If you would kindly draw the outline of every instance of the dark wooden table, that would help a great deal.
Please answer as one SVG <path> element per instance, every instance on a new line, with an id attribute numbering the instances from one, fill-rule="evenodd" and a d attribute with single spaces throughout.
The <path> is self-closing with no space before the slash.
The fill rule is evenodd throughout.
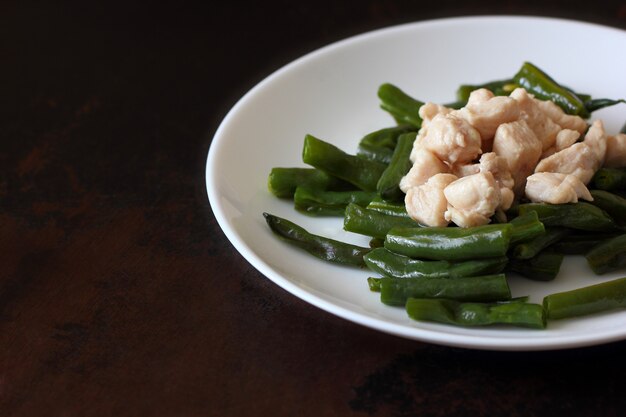
<path id="1" fill-rule="evenodd" d="M 417 20 L 473 14 L 536 14 L 580 19 L 626 29 L 626 5 L 623 1 L 463 1 L 442 1 L 428 5 L 399 1 L 260 2 L 256 5 L 206 2 L 202 7 L 184 2 L 161 6 L 137 2 L 103 3 L 5 2 L 0 6 L 0 121 L 0 416 L 366 416 L 617 416 L 626 414 L 626 342 L 558 352 L 504 353 L 449 348 L 396 338 L 339 319 L 290 295 L 257 272 L 231 246 L 214 220 L 206 195 L 203 171 L 211 138 L 221 119 L 241 95 L 278 67 L 325 44 L 369 30 Z"/>

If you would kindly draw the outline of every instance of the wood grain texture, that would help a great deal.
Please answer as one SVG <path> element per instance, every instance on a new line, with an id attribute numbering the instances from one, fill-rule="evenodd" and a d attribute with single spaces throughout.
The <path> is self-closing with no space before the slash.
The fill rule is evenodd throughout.
<path id="1" fill-rule="evenodd" d="M 311 306 L 285 292 L 258 273 L 231 246 L 215 222 L 205 193 L 204 167 L 211 138 L 220 120 L 243 93 L 272 71 L 307 52 L 350 35 L 408 21 L 472 14 L 540 14 L 580 19 L 626 28 L 626 7 L 622 1 L 576 2 L 503 1 L 444 1 L 426 6 L 409 1 L 300 2 L 170 4 L 163 7 L 141 2 L 61 3 L 6 2 L 0 8 L 0 26 L 2 97 L 0 101 L 0 266 L 0 416 L 9 416 L 439 416 L 488 416 L 622 415 L 626 405 L 624 343 L 560 352 L 534 353 L 496 353 L 447 348 L 397 338 L 354 325 Z"/>

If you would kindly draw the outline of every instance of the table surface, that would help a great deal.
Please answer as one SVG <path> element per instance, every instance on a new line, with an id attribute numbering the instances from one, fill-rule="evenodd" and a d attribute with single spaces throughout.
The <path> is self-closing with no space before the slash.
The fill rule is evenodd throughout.
<path id="1" fill-rule="evenodd" d="M 517 353 L 479 351 L 430 345 L 383 334 L 333 316 L 290 295 L 257 272 L 235 251 L 217 224 L 207 200 L 204 178 L 207 151 L 219 122 L 237 99 L 265 76 L 299 56 L 347 36 L 400 23 L 452 16 L 484 14 L 526 14 L 574 18 L 626 29 L 626 4 L 622 1 L 524 1 L 443 1 L 429 6 L 400 1 L 322 2 L 268 2 L 196 6 L 183 2 L 157 7 L 146 2 L 4 3 L 0 8 L 2 99 L 0 103 L 0 225 L 0 416 L 263 416 L 359 416 L 486 416 L 623 415 L 626 404 L 626 342 L 566 351 Z"/>

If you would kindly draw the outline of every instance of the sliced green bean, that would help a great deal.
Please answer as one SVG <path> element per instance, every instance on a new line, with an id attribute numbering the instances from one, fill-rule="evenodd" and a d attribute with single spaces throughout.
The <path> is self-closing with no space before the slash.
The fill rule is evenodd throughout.
<path id="1" fill-rule="evenodd" d="M 531 240 L 545 234 L 545 228 L 542 222 L 539 220 L 538 215 L 535 211 L 531 211 L 521 216 L 518 216 L 512 219 L 509 223 L 514 226 L 512 232 L 510 244 L 513 245 Z"/>
<path id="2" fill-rule="evenodd" d="M 402 125 L 393 127 L 381 129 L 370 133 L 364 136 L 359 142 L 357 156 L 386 164 L 390 163 L 395 149 L 397 145 L 398 137 L 402 134 L 417 130 L 415 127 L 408 125 Z"/>
<path id="3" fill-rule="evenodd" d="M 377 193 L 359 190 L 349 191 L 328 191 L 297 187 L 294 196 L 294 205 L 297 210 L 303 213 L 316 216 L 343 216 L 347 205 L 351 203 L 366 206 L 373 198 L 377 197 Z"/>
<path id="4" fill-rule="evenodd" d="M 508 249 L 514 225 L 508 224 L 494 224 L 467 228 L 451 227 L 394 228 L 389 231 L 385 240 L 385 248 L 397 253 L 419 259 L 448 260 L 454 261 L 505 256 Z"/>
<path id="5" fill-rule="evenodd" d="M 348 154 L 331 144 L 307 134 L 304 141 L 303 156 L 304 162 L 329 174 L 349 182 L 359 188 L 365 191 L 376 191 L 376 185 L 386 166 L 380 163 L 360 158 L 355 155 Z"/>
<path id="6" fill-rule="evenodd" d="M 519 210 L 520 216 L 531 211 L 536 211 L 541 222 L 547 227 L 565 227 L 582 230 L 591 231 L 614 231 L 618 229 L 616 224 L 612 218 L 603 210 L 591 204 L 584 202 L 561 204 L 527 203 L 519 205 Z"/>
<path id="7" fill-rule="evenodd" d="M 514 272 L 529 279 L 537 281 L 551 281 L 555 279 L 559 272 L 564 259 L 564 255 L 560 253 L 550 252 L 542 252 L 529 259 L 510 259 L 506 267 L 506 271 Z"/>
<path id="8" fill-rule="evenodd" d="M 395 253 L 383 248 L 376 248 L 364 256 L 364 261 L 370 270 L 384 276 L 396 278 L 412 278 L 427 277 L 454 278 L 472 276 L 488 275 L 502 272 L 507 264 L 508 258 L 505 256 L 498 257 L 454 262 L 439 260 L 419 260 Z"/>
<path id="9" fill-rule="evenodd" d="M 271 169 L 268 179 L 268 188 L 271 193 L 277 197 L 282 198 L 293 198 L 296 188 L 300 186 L 314 189 L 327 190 L 346 190 L 355 187 L 344 181 L 330 175 L 320 170 L 312 168 L 304 168 L 292 167 L 288 168 L 276 167 Z"/>
<path id="10" fill-rule="evenodd" d="M 432 278 L 428 277 L 412 278 L 396 278 L 384 277 L 379 280 L 381 302 L 387 305 L 404 306 L 408 298 L 443 298 L 464 301 L 478 301 L 483 302 L 503 300 L 507 300 L 511 298 L 510 290 L 504 273 L 484 276 L 456 278 Z"/>
<path id="11" fill-rule="evenodd" d="M 592 204 L 600 208 L 609 214 L 618 224 L 622 225 L 626 224 L 626 198 L 617 195 L 604 190 L 589 190 L 593 198 Z"/>
<path id="12" fill-rule="evenodd" d="M 549 319 L 560 319 L 585 315 L 617 309 L 622 309 L 626 307 L 626 277 L 617 279 L 564 292 L 551 294 L 543 298 L 543 305 Z"/>
<path id="13" fill-rule="evenodd" d="M 381 101 L 380 105 L 382 109 L 390 113 L 399 124 L 408 124 L 416 128 L 421 128 L 422 119 L 419 115 L 419 109 L 424 103 L 409 96 L 399 88 L 389 83 L 385 83 L 380 86 L 378 90 L 378 96 Z"/>
<path id="14" fill-rule="evenodd" d="M 538 236 L 531 240 L 517 245 L 513 250 L 513 257 L 521 260 L 533 258 L 543 250 L 553 244 L 561 240 L 571 233 L 571 229 L 554 227 L 552 228 L 548 228 L 542 235 Z"/>
<path id="15" fill-rule="evenodd" d="M 412 168 L 412 163 L 409 159 L 417 133 L 415 132 L 403 133 L 398 139 L 398 142 L 393 154 L 391 161 L 379 179 L 377 185 L 377 190 L 381 197 L 386 200 L 397 201 L 402 201 L 404 197 L 404 193 L 400 190 L 399 185 L 400 181 L 408 172 Z"/>
<path id="16" fill-rule="evenodd" d="M 357 156 L 364 159 L 369 160 L 387 165 L 390 163 L 393 155 L 393 150 L 386 147 L 378 146 L 368 144 L 364 144 L 359 146 L 357 153 Z"/>
<path id="17" fill-rule="evenodd" d="M 591 181 L 594 188 L 607 191 L 619 191 L 626 190 L 626 168 L 600 168 L 595 174 Z"/>
<path id="18" fill-rule="evenodd" d="M 622 267 L 626 266 L 626 233 L 600 243 L 591 250 L 585 256 L 589 265 L 594 272 L 599 275 L 608 272 L 614 271 Z"/>
<path id="19" fill-rule="evenodd" d="M 590 116 L 583 102 L 574 92 L 559 84 L 547 74 L 536 66 L 529 62 L 525 62 L 517 73 L 514 75 L 513 80 L 517 85 L 524 88 L 538 99 L 545 100 L 550 100 L 559 106 L 568 114 L 577 115 L 587 119 Z"/>
<path id="20" fill-rule="evenodd" d="M 323 260 L 335 263 L 360 267 L 365 266 L 363 256 L 371 250 L 370 248 L 365 248 L 331 239 L 310 233 L 310 232 L 290 221 L 267 213 L 263 213 L 267 223 L 270 228 L 275 234 L 284 239 L 291 244 L 305 250 L 311 254 Z"/>
<path id="21" fill-rule="evenodd" d="M 418 223 L 408 217 L 402 217 L 389 215 L 376 211 L 366 209 L 356 204 L 348 204 L 345 209 L 343 229 L 347 231 L 377 238 L 383 239 L 387 236 L 388 231 L 395 227 L 418 227 Z"/>
<path id="22" fill-rule="evenodd" d="M 386 201 L 381 198 L 377 197 L 370 202 L 366 207 L 369 210 L 377 211 L 388 215 L 404 217 L 408 218 L 409 216 L 404 203 Z"/>
<path id="23" fill-rule="evenodd" d="M 492 303 L 461 302 L 453 300 L 421 298 L 410 298 L 406 304 L 406 310 L 410 318 L 419 321 L 427 321 L 460 326 L 483 326 L 499 324 L 504 324 L 539 329 L 544 329 L 546 325 L 546 316 L 542 305 L 517 301 Z"/>
<path id="24" fill-rule="evenodd" d="M 551 246 L 551 250 L 558 253 L 565 255 L 584 255 L 603 241 L 589 237 L 591 238 L 584 240 L 576 240 L 574 241 L 566 240 L 558 242 Z"/>
<path id="25" fill-rule="evenodd" d="M 626 100 L 622 99 L 608 99 L 604 98 L 602 99 L 590 99 L 584 102 L 585 107 L 588 113 L 591 113 L 598 110 L 615 105 L 621 103 L 626 103 Z"/>

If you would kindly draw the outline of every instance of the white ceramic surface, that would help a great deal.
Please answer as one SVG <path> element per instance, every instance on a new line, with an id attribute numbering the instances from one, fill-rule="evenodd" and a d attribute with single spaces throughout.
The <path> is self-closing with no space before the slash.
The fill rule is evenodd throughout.
<path id="1" fill-rule="evenodd" d="M 526 17 L 473 17 L 436 20 L 392 27 L 349 38 L 308 54 L 270 75 L 239 100 L 218 128 L 209 151 L 206 172 L 208 196 L 216 218 L 229 240 L 252 265 L 274 282 L 294 295 L 335 315 L 384 332 L 428 342 L 462 347 L 504 350 L 534 350 L 576 347 L 609 342 L 626 338 L 626 312 L 612 312 L 575 319 L 549 322 L 548 329 L 540 331 L 506 327 L 464 328 L 411 321 L 402 309 L 382 305 L 366 284 L 367 271 L 328 264 L 288 245 L 274 236 L 265 223 L 262 212 L 268 212 L 292 220 L 314 233 L 349 242 L 367 245 L 368 238 L 343 231 L 341 219 L 313 218 L 296 213 L 290 203 L 275 198 L 267 192 L 267 176 L 272 167 L 306 166 L 300 161 L 304 134 L 309 133 L 332 143 L 350 153 L 355 153 L 358 140 L 366 133 L 393 125 L 391 117 L 380 109 L 376 92 L 380 83 L 391 82 L 418 99 L 437 102 L 453 102 L 456 88 L 460 83 L 478 83 L 512 76 L 524 61 L 531 61 L 563 83 L 595 97 L 626 97 L 626 31 L 573 21 Z M 540 302 L 544 295 L 614 278 L 625 273 L 596 277 L 581 258 L 569 258 L 555 281 L 543 284 L 512 276 L 510 283 L 514 296 L 531 295 L 531 301 Z M 626 119 L 626 106 L 620 105 L 594 113 L 594 117 L 603 118 L 608 132 L 617 132 Z"/>

